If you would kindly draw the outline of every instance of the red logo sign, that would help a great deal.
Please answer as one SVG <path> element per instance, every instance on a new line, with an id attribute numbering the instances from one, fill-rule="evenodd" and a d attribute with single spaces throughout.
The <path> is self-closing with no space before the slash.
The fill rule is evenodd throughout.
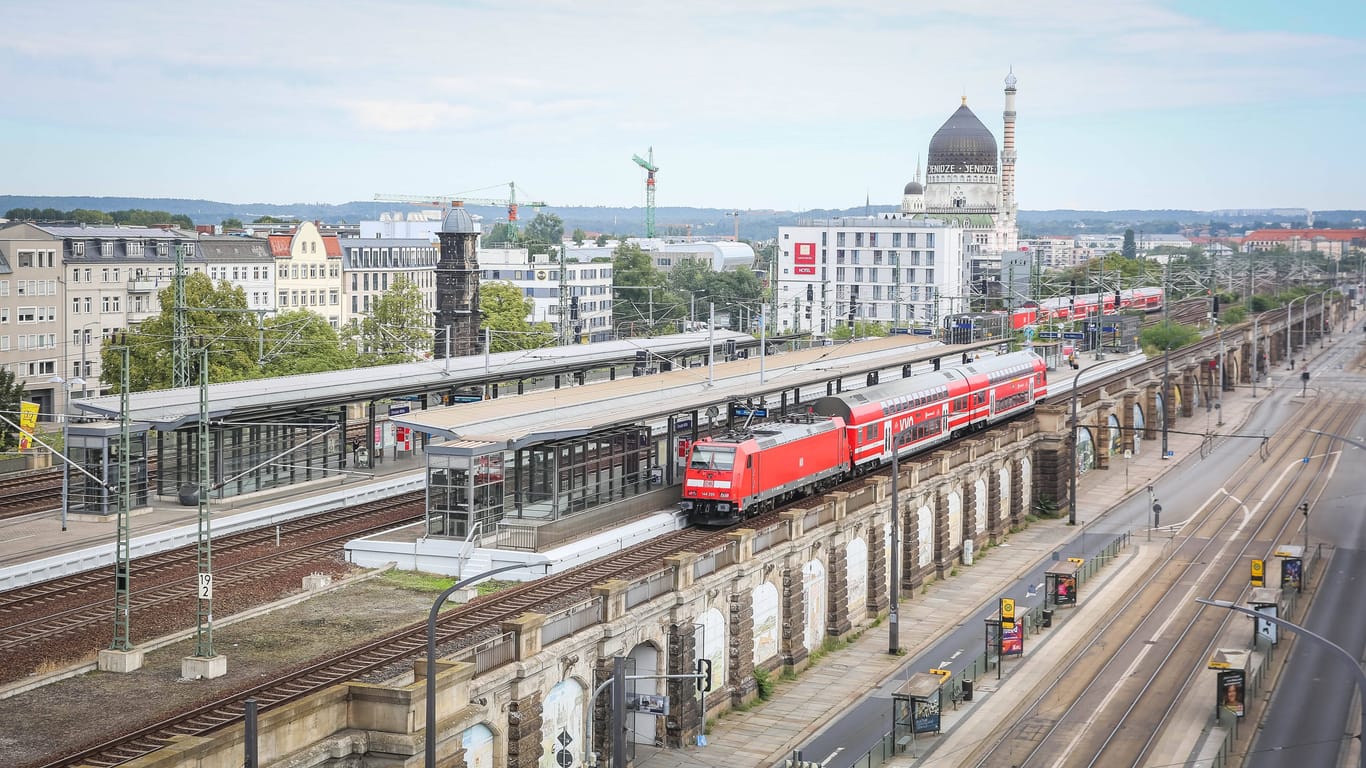
<path id="1" fill-rule="evenodd" d="M 794 243 L 794 264 L 816 264 L 816 248 L 815 243 Z"/>
<path id="2" fill-rule="evenodd" d="M 816 268 L 813 266 L 794 266 L 794 274 L 801 275 L 816 275 Z"/>

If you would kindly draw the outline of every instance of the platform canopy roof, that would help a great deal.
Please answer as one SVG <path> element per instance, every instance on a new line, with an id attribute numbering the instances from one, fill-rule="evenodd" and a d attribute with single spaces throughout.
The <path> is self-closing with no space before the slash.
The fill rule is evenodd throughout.
<path id="1" fill-rule="evenodd" d="M 757 356 L 716 365 L 709 385 L 707 368 L 689 368 L 648 376 L 597 383 L 407 413 L 390 417 L 394 423 L 454 441 L 475 441 L 489 446 L 489 451 L 522 447 L 591 433 L 624 424 L 661 419 L 673 414 L 704 413 L 711 406 L 721 410 L 732 399 L 757 403 L 765 396 L 770 407 L 777 407 L 780 392 L 821 384 L 837 377 L 861 377 L 872 371 L 957 354 L 984 344 L 949 347 L 914 336 L 901 335 L 808 349 L 767 357 L 763 384 L 759 383 L 760 360 Z M 442 453 L 442 444 L 430 445 L 429 452 Z"/>
<path id="2" fill-rule="evenodd" d="M 705 331 L 646 338 L 637 338 L 481 355 L 215 384 L 207 386 L 210 419 L 262 417 L 277 421 L 286 420 L 291 414 L 319 407 L 414 395 L 493 382 L 565 373 L 632 361 L 640 349 L 659 357 L 707 352 L 710 335 Z M 148 423 L 158 430 L 170 430 L 198 421 L 200 390 L 197 386 L 135 393 L 130 396 L 129 420 Z M 72 406 L 95 418 L 119 419 L 120 396 L 73 399 Z M 741 347 L 758 345 L 758 341 L 748 334 L 717 330 L 711 340 L 720 350 L 729 340 Z"/>

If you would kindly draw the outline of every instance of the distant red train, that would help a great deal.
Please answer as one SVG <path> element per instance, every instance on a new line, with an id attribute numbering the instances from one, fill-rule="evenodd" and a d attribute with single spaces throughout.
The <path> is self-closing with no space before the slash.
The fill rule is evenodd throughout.
<path id="1" fill-rule="evenodd" d="M 818 399 L 807 415 L 700 440 L 691 446 L 680 502 L 693 524 L 729 525 L 805 494 L 827 489 L 859 473 L 891 461 L 894 441 L 901 455 L 919 452 L 1030 409 L 1048 393 L 1045 362 L 1030 351 L 983 358 L 965 365 L 922 374 Z"/>
<path id="2" fill-rule="evenodd" d="M 1025 307 L 1014 310 L 1012 314 L 1012 328 L 1019 331 L 1026 326 L 1056 320 L 1066 320 L 1098 314 L 1097 307 L 1101 307 L 1099 314 L 1110 314 L 1125 310 L 1158 311 L 1162 309 L 1165 294 L 1161 287 L 1145 287 L 1120 291 L 1118 310 L 1116 308 L 1115 293 L 1096 293 L 1077 295 L 1074 300 L 1071 296 L 1056 297 L 1042 301 L 1037 306 Z"/>

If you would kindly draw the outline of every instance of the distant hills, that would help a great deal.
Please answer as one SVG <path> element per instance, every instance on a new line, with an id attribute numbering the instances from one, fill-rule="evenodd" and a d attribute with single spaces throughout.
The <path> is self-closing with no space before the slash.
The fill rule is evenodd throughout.
<path id="1" fill-rule="evenodd" d="M 264 215 L 329 223 L 350 223 L 377 219 L 381 213 L 419 208 L 400 204 L 363 201 L 340 203 L 231 203 L 201 199 L 114 197 L 0 195 L 0 213 L 16 208 L 94 209 L 106 211 L 141 209 L 188 215 L 197 225 L 217 224 L 230 217 L 249 222 Z M 1304 212 L 1296 209 L 1227 209 L 1214 212 L 1175 209 L 1099 211 L 1098 210 L 1020 210 L 1021 235 L 1059 235 L 1077 232 L 1120 232 L 1131 227 L 1152 234 L 1181 232 L 1184 228 L 1212 226 L 1227 233 L 1269 226 L 1304 226 Z M 567 234 L 580 227 L 588 232 L 643 235 L 644 214 L 642 207 L 554 207 L 542 209 L 562 217 Z M 656 210 L 656 234 L 733 235 L 735 223 L 730 208 L 660 207 Z M 742 239 L 761 240 L 774 238 L 778 226 L 795 224 L 800 219 L 894 211 L 891 205 L 799 211 L 754 210 L 740 211 L 739 228 Z M 1316 226 L 1358 227 L 1366 218 L 1366 210 L 1314 211 Z M 468 209 L 490 223 L 506 216 L 505 208 L 472 204 Z M 523 208 L 520 219 L 529 221 L 537 211 Z"/>

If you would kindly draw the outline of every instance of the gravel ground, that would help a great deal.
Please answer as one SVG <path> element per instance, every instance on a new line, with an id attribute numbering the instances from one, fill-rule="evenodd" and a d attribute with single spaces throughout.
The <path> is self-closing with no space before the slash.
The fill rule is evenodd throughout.
<path id="1" fill-rule="evenodd" d="M 143 668 L 127 675 L 93 672 L 0 701 L 0 766 L 38 766 L 82 745 L 103 741 L 160 719 L 194 702 L 262 682 L 306 661 L 425 619 L 435 594 L 395 588 L 380 578 L 339 589 L 259 618 L 214 628 L 214 651 L 227 657 L 227 675 L 212 681 L 180 680 L 181 659 L 194 653 L 194 638 L 147 654 Z"/>

